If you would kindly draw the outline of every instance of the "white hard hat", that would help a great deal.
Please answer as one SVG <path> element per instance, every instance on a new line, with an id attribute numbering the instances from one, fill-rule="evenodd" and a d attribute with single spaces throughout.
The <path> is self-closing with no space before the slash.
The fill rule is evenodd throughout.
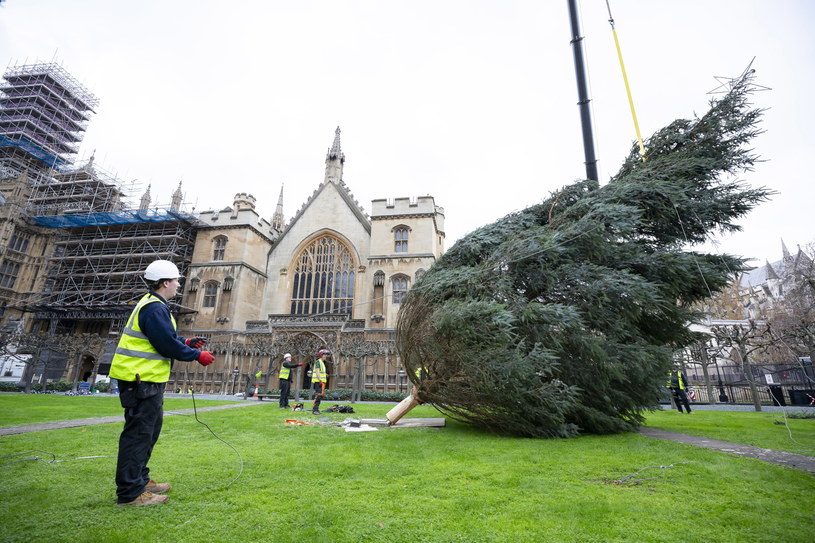
<path id="1" fill-rule="evenodd" d="M 287 353 L 283 355 L 284 359 L 286 358 L 290 358 L 293 356 L 289 353 Z"/>
<path id="2" fill-rule="evenodd" d="M 173 279 L 180 278 L 181 275 L 176 265 L 167 260 L 157 260 L 148 265 L 144 273 L 144 278 L 148 281 L 155 281 L 165 279 Z"/>

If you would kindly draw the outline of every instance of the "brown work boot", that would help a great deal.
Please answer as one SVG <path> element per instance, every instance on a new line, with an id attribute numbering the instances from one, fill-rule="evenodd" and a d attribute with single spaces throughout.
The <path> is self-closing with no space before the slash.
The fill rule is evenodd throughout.
<path id="1" fill-rule="evenodd" d="M 171 490 L 171 483 L 158 483 L 151 478 L 144 490 L 156 494 L 164 494 Z"/>
<path id="2" fill-rule="evenodd" d="M 170 499 L 166 496 L 152 493 L 153 492 L 145 491 L 132 501 L 124 503 L 118 503 L 117 506 L 140 505 L 153 505 L 165 503 Z"/>

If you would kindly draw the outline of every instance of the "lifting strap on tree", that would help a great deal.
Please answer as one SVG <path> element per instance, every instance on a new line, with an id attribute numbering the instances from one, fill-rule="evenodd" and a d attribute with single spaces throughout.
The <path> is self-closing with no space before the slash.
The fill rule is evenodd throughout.
<path id="1" fill-rule="evenodd" d="M 645 162 L 645 149 L 639 127 L 631 92 L 621 51 L 619 40 L 616 32 L 614 20 L 612 16 L 608 0 L 606 0 L 607 7 L 609 14 L 609 21 L 612 31 L 620 64 L 623 78 L 632 115 L 634 125 L 639 145 L 641 158 Z"/>

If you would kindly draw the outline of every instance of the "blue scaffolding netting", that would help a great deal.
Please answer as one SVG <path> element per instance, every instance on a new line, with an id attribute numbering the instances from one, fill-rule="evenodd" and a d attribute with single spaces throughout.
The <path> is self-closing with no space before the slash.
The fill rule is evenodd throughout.
<path id="1" fill-rule="evenodd" d="M 50 153 L 26 138 L 21 136 L 17 142 L 0 135 L 0 147 L 16 147 L 39 159 L 48 166 L 59 171 L 63 170 L 68 164 L 66 160 L 56 155 Z"/>
<path id="2" fill-rule="evenodd" d="M 194 216 L 188 213 L 170 209 L 149 209 L 147 210 L 127 210 L 111 212 L 102 212 L 82 214 L 73 214 L 46 216 L 28 217 L 37 225 L 49 228 L 62 228 L 96 226 L 150 222 L 162 222 L 176 220 L 181 220 L 191 222 L 195 220 Z"/>

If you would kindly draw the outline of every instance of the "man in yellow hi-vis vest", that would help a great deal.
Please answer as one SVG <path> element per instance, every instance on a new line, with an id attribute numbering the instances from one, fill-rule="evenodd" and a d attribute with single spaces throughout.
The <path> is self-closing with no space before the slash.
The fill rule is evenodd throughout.
<path id="1" fill-rule="evenodd" d="M 322 400 L 327 383 L 327 375 L 325 363 L 326 359 L 332 354 L 328 349 L 323 349 L 318 352 L 318 356 L 312 366 L 312 385 L 316 393 L 315 399 L 312 408 L 312 414 L 320 414 L 319 407 Z"/>
<path id="2" fill-rule="evenodd" d="M 687 380 L 682 372 L 675 369 L 669 373 L 669 378 L 666 386 L 671 390 L 678 410 L 681 414 L 683 411 L 682 406 L 684 405 L 687 413 L 691 413 L 691 410 L 687 393 Z"/>
<path id="3" fill-rule="evenodd" d="M 172 486 L 168 483 L 158 483 L 150 478 L 147 464 L 162 428 L 164 387 L 169 378 L 173 360 L 196 361 L 205 366 L 215 361 L 212 353 L 200 350 L 207 341 L 204 337 L 183 338 L 177 335 L 175 320 L 170 312 L 167 300 L 177 295 L 181 277 L 178 268 L 168 260 L 156 260 L 146 267 L 144 278 L 150 291 L 140 299 L 127 321 L 113 358 L 109 376 L 118 380 L 119 396 L 124 412 L 125 423 L 120 437 L 116 473 L 117 505 L 152 505 L 167 502 L 168 498 L 164 495 Z"/>

